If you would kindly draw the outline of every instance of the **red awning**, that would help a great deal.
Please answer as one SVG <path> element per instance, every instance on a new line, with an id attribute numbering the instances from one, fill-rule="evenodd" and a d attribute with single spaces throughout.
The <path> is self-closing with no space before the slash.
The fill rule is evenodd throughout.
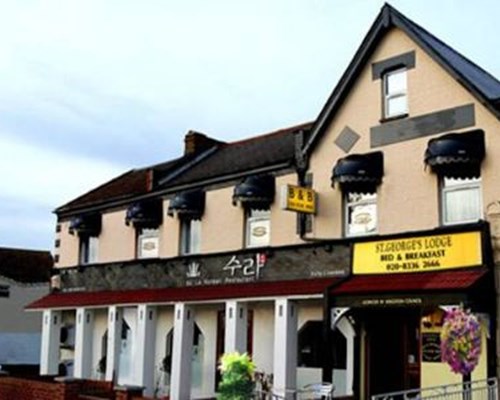
<path id="1" fill-rule="evenodd" d="M 479 269 L 471 269 L 451 270 L 439 272 L 415 273 L 386 274 L 366 275 L 356 275 L 334 287 L 331 292 L 334 296 L 345 295 L 404 292 L 413 292 L 442 290 L 446 291 L 463 290 L 472 286 L 489 271 L 483 267 Z"/>
<path id="2" fill-rule="evenodd" d="M 204 286 L 198 286 L 175 288 L 150 289 L 83 292 L 52 293 L 28 305 L 26 309 L 31 310 L 51 308 L 67 308 L 87 306 L 98 306 L 128 304 L 161 303 L 167 303 L 179 301 L 203 301 L 236 298 L 247 298 L 322 294 L 327 287 L 340 281 L 340 277 L 323 279 L 310 279 L 239 284 Z"/>

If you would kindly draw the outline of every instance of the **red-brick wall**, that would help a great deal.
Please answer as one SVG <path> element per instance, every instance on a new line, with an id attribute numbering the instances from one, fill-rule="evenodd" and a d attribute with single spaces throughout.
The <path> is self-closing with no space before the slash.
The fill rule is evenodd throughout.
<path id="1" fill-rule="evenodd" d="M 77 388 L 70 388 L 66 386 L 76 386 L 59 383 L 53 383 L 38 381 L 20 379 L 18 378 L 2 377 L 0 380 L 0 400 L 35 400 L 77 400 Z"/>
<path id="2" fill-rule="evenodd" d="M 100 393 L 113 394 L 113 386 L 111 382 L 88 381 L 80 380 L 61 382 L 57 382 L 47 379 L 33 380 L 9 377 L 0 377 L 0 400 L 78 400 L 78 395 L 84 393 L 95 394 Z"/>

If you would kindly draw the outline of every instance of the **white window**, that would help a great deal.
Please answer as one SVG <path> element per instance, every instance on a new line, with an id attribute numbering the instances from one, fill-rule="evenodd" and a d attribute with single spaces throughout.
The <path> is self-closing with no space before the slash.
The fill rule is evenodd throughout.
<path id="1" fill-rule="evenodd" d="M 376 193 L 371 194 L 351 193 L 350 192 L 345 194 L 345 228 L 346 236 L 352 236 L 369 234 L 373 234 L 377 232 L 377 201 Z"/>
<path id="2" fill-rule="evenodd" d="M 144 228 L 139 230 L 138 229 L 137 244 L 137 258 L 154 258 L 159 256 L 159 229 L 148 229 Z"/>
<path id="3" fill-rule="evenodd" d="M 200 252 L 201 231 L 201 220 L 183 219 L 181 221 L 181 236 L 180 253 L 183 255 L 191 254 L 195 254 Z"/>
<path id="4" fill-rule="evenodd" d="M 482 215 L 481 178 L 467 178 L 461 179 L 444 177 L 441 181 L 442 203 L 442 221 L 444 225 L 473 222 L 481 219 Z"/>
<path id="5" fill-rule="evenodd" d="M 80 236 L 80 264 L 87 264 L 96 263 L 98 260 L 98 236 Z"/>
<path id="6" fill-rule="evenodd" d="M 389 72 L 383 75 L 384 107 L 384 118 L 390 118 L 403 115 L 408 113 L 407 81 L 407 70 L 404 68 Z"/>
<path id="7" fill-rule="evenodd" d="M 255 210 L 251 209 L 247 211 L 246 217 L 245 242 L 246 247 L 253 247 L 268 246 L 270 243 L 270 210 Z"/>

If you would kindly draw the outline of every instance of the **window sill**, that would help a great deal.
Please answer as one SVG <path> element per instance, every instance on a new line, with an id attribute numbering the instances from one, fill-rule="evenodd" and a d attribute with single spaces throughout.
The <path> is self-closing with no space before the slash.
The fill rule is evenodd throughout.
<path id="1" fill-rule="evenodd" d="M 407 113 L 389 117 L 384 117 L 379 120 L 380 123 L 382 124 L 398 120 L 407 118 L 410 115 Z"/>

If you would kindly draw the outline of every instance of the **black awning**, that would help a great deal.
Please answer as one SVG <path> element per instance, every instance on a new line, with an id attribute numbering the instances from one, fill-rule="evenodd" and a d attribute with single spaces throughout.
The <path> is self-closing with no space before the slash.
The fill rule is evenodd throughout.
<path id="1" fill-rule="evenodd" d="M 149 228 L 153 229 L 158 227 L 162 222 L 162 199 L 155 199 L 153 200 L 146 200 L 134 203 L 129 206 L 126 213 L 125 222 L 128 225 L 132 224 L 135 228 Z"/>
<path id="2" fill-rule="evenodd" d="M 343 191 L 355 193 L 375 193 L 378 185 L 381 183 L 383 175 L 383 152 L 374 152 L 365 154 L 354 154 L 338 160 L 333 169 L 331 178 L 333 187 L 335 182 L 339 184 Z"/>
<path id="3" fill-rule="evenodd" d="M 183 192 L 177 194 L 171 199 L 168 210 L 168 215 L 172 217 L 175 213 L 180 217 L 185 218 L 196 219 L 200 219 L 203 214 L 205 206 L 205 192 L 202 190 L 196 190 Z"/>
<path id="4" fill-rule="evenodd" d="M 102 224 L 101 213 L 93 213 L 91 214 L 84 214 L 73 217 L 70 221 L 69 230 L 69 234 L 74 234 L 92 236 L 98 236 L 100 233 Z"/>
<path id="5" fill-rule="evenodd" d="M 246 207 L 252 209 L 269 209 L 274 200 L 275 194 L 275 178 L 271 175 L 254 175 L 246 178 L 234 188 L 233 197 L 233 205 L 240 203 Z"/>
<path id="6" fill-rule="evenodd" d="M 451 178 L 471 178 L 480 176 L 480 167 L 485 155 L 484 133 L 481 129 L 463 133 L 453 133 L 432 139 L 428 142 L 428 146 L 425 153 L 425 163 L 430 166 L 435 173 Z"/>

